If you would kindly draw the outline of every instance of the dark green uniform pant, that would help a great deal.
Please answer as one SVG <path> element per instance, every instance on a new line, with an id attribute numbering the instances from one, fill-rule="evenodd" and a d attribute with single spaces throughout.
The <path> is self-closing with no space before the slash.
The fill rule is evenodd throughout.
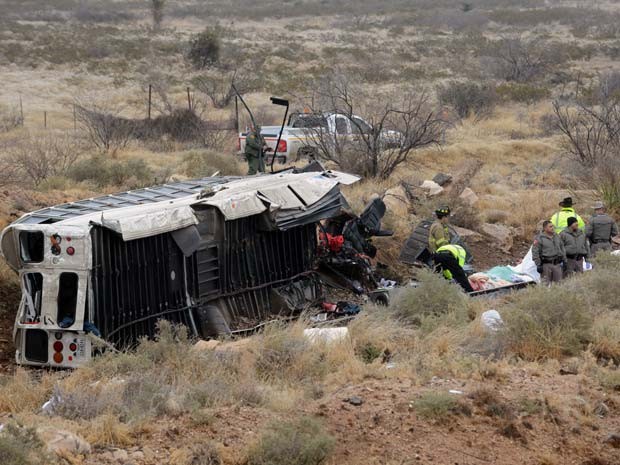
<path id="1" fill-rule="evenodd" d="M 260 162 L 259 157 L 255 156 L 247 155 L 246 158 L 248 165 L 248 175 L 253 175 L 260 171 Z"/>

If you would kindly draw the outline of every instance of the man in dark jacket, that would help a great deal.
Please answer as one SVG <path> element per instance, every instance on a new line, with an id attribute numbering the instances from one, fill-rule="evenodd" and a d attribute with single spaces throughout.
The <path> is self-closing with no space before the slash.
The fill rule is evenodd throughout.
<path id="1" fill-rule="evenodd" d="M 560 233 L 560 237 L 564 246 L 566 257 L 565 276 L 569 276 L 573 273 L 579 273 L 583 271 L 583 259 L 589 257 L 590 249 L 585 233 L 579 229 L 578 220 L 574 217 L 569 217 L 567 221 L 568 226 Z"/>
<path id="2" fill-rule="evenodd" d="M 547 220 L 543 222 L 543 231 L 535 239 L 532 249 L 533 259 L 537 266 L 537 270 L 541 275 L 544 282 L 548 284 L 559 281 L 563 278 L 562 263 L 566 261 L 566 257 L 564 247 L 559 235 L 555 233 L 553 223 Z"/>

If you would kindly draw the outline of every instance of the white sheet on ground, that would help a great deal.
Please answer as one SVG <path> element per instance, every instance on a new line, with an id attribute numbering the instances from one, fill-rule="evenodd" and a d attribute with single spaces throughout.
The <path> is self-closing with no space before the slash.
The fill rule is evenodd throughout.
<path id="1" fill-rule="evenodd" d="M 528 252 L 519 265 L 513 267 L 509 267 L 512 271 L 518 274 L 528 276 L 533 279 L 536 283 L 540 283 L 541 277 L 537 270 L 537 266 L 533 260 L 532 248 L 530 248 Z"/>

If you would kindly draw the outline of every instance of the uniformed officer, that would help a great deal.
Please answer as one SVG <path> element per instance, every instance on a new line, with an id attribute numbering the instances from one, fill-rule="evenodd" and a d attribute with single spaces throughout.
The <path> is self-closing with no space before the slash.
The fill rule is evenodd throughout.
<path id="1" fill-rule="evenodd" d="M 567 221 L 569 217 L 575 217 L 578 221 L 578 228 L 584 231 L 585 224 L 583 220 L 575 211 L 573 207 L 573 202 L 572 197 L 565 197 L 558 205 L 562 208 L 552 216 L 550 220 L 554 224 L 555 233 L 558 234 L 562 231 L 567 227 Z"/>
<path id="2" fill-rule="evenodd" d="M 435 253 L 442 246 L 450 244 L 451 239 L 448 226 L 449 222 L 450 210 L 448 206 L 440 206 L 435 212 L 437 219 L 431 226 L 429 230 L 428 247 L 431 254 Z"/>
<path id="3" fill-rule="evenodd" d="M 543 281 L 549 284 L 553 282 L 559 282 L 563 277 L 562 264 L 566 259 L 564 246 L 558 234 L 555 233 L 553 223 L 547 220 L 543 222 L 543 232 L 536 237 L 532 250 L 533 259 L 537 267 L 537 271 L 541 274 Z"/>
<path id="4" fill-rule="evenodd" d="M 605 208 L 603 202 L 598 201 L 593 206 L 595 213 L 591 218 L 590 222 L 586 228 L 585 233 L 591 244 L 591 252 L 594 256 L 598 250 L 611 250 L 611 238 L 618 235 L 618 226 L 610 216 L 605 213 Z"/>
<path id="5" fill-rule="evenodd" d="M 264 161 L 264 154 L 266 146 L 265 140 L 261 134 L 261 127 L 257 125 L 251 128 L 246 137 L 246 142 L 244 152 L 245 157 L 248 164 L 248 175 L 253 175 L 259 172 L 265 172 Z"/>
<path id="6" fill-rule="evenodd" d="M 574 217 L 569 217 L 567 221 L 568 227 L 560 233 L 560 237 L 564 246 L 566 256 L 565 277 L 577 272 L 583 272 L 583 258 L 587 259 L 590 254 L 590 248 L 585 233 L 578 228 L 578 220 Z"/>
<path id="7" fill-rule="evenodd" d="M 455 244 L 449 244 L 439 247 L 433 255 L 433 259 L 436 271 L 442 271 L 445 278 L 448 279 L 453 279 L 458 282 L 465 292 L 472 292 L 474 291 L 463 269 L 466 258 L 466 252 L 464 248 Z"/>

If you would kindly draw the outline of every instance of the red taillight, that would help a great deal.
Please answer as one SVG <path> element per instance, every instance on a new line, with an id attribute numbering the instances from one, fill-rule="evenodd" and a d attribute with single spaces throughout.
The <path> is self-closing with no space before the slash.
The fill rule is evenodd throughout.
<path id="1" fill-rule="evenodd" d="M 58 352 L 54 354 L 53 357 L 54 362 L 58 364 L 62 363 L 63 359 L 63 357 L 62 353 Z"/>
<path id="2" fill-rule="evenodd" d="M 71 256 L 73 256 L 75 252 L 75 249 L 72 247 L 68 247 L 66 250 L 67 254 Z"/>
<path id="3" fill-rule="evenodd" d="M 71 352 L 75 352 L 77 349 L 77 345 L 74 343 L 70 343 L 69 348 Z"/>
<path id="4" fill-rule="evenodd" d="M 55 352 L 62 352 L 62 351 L 64 347 L 62 342 L 61 341 L 57 341 L 53 343 L 53 348 Z"/>
<path id="5" fill-rule="evenodd" d="M 278 144 L 276 152 L 278 152 L 285 153 L 287 150 L 287 141 L 285 140 L 280 140 Z"/>

